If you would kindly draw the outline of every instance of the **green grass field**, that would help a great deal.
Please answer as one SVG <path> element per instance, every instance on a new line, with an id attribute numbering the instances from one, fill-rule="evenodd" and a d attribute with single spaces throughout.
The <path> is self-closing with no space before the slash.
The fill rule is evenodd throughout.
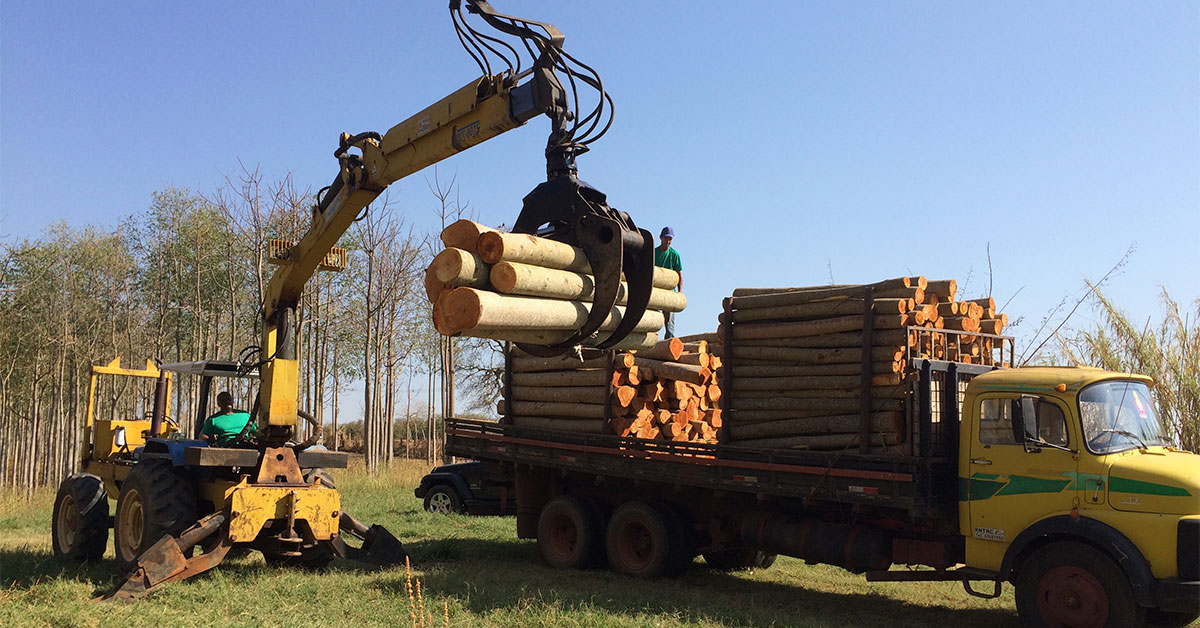
<path id="1" fill-rule="evenodd" d="M 411 491 L 427 468 L 422 463 L 400 462 L 390 473 L 369 477 L 354 469 L 335 472 L 347 511 L 366 522 L 383 524 L 405 543 L 413 559 L 413 574 L 421 582 L 424 606 L 436 626 L 444 625 L 443 608 L 451 626 L 830 626 L 952 626 L 956 628 L 1018 626 L 1010 589 L 998 600 L 984 601 L 969 596 L 952 583 L 873 584 L 839 569 L 783 558 L 768 570 L 730 574 L 705 569 L 701 558 L 683 578 L 655 581 L 632 580 L 608 571 L 557 571 L 542 565 L 535 543 L 516 539 L 514 519 L 431 516 L 423 511 Z M 325 573 L 269 569 L 258 554 L 230 561 L 193 580 L 172 585 L 137 603 L 100 604 L 89 601 L 96 592 L 112 585 L 120 576 L 111 560 L 81 566 L 58 563 L 51 553 L 50 522 L 53 492 L 43 490 L 31 503 L 0 494 L 0 626 L 172 627 L 177 626 L 413 626 L 404 568 L 375 569 L 339 560 Z"/>

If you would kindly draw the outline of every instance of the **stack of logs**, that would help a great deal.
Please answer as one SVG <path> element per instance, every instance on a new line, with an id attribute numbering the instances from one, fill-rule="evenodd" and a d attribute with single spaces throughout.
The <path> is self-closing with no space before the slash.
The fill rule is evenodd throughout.
<path id="1" fill-rule="evenodd" d="M 724 384 L 730 395 L 724 441 L 737 445 L 821 450 L 854 448 L 876 452 L 903 452 L 906 439 L 905 404 L 908 390 L 905 380 L 909 358 L 926 358 L 989 365 L 1003 364 L 1005 344 L 998 338 L 1008 318 L 996 312 L 991 298 L 956 302 L 957 283 L 953 280 L 928 281 L 923 277 L 904 277 L 874 284 L 773 289 L 736 289 L 721 319 L 729 341 L 719 349 L 726 361 Z M 864 325 L 871 324 L 870 347 L 864 347 Z M 872 312 L 867 316 L 865 296 L 872 296 Z M 864 417 L 869 428 L 863 431 Z"/>
<path id="2" fill-rule="evenodd" d="M 541 345 L 555 344 L 566 340 L 586 322 L 595 290 L 590 264 L 581 248 L 531 235 L 501 232 L 468 220 L 459 220 L 445 229 L 440 237 L 447 248 L 437 255 L 426 270 L 425 285 L 428 298 L 434 304 L 433 319 L 440 334 L 460 335 Z M 631 333 L 615 348 L 632 349 L 653 347 L 664 321 L 663 312 L 680 312 L 686 305 L 684 294 L 673 291 L 680 281 L 678 273 L 656 267 L 649 307 Z M 615 330 L 625 313 L 627 284 L 622 282 L 616 303 L 592 344 L 608 338 L 604 332 Z"/>
<path id="3" fill-rule="evenodd" d="M 600 356 L 583 359 L 569 356 L 542 358 L 525 355 L 513 348 L 509 357 L 506 386 L 510 401 L 501 400 L 498 409 L 507 422 L 519 426 L 582 433 L 609 434 L 644 439 L 715 443 L 722 420 L 718 405 L 721 395 L 715 373 L 722 367 L 720 358 L 710 354 L 705 340 L 685 343 L 677 337 L 636 352 L 604 352 Z"/>

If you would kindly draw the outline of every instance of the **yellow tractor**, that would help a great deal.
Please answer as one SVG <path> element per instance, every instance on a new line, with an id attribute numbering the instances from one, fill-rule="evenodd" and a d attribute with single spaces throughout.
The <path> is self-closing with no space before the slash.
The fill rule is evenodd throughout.
<path id="1" fill-rule="evenodd" d="M 108 598 L 134 598 L 166 582 L 184 579 L 216 566 L 233 546 L 259 549 L 272 562 L 318 566 L 334 555 L 355 552 L 340 540 L 348 533 L 366 540 L 359 552 L 387 560 L 404 555 L 400 544 L 379 526 L 368 528 L 343 513 L 339 494 L 317 469 L 346 465 L 344 456 L 313 450 L 295 441 L 299 419 L 311 419 L 298 405 L 299 364 L 296 339 L 296 309 L 308 280 L 319 269 L 340 270 L 346 266 L 346 252 L 333 246 L 391 183 L 544 115 L 552 122 L 545 152 L 547 178 L 526 196 L 513 228 L 581 247 L 597 280 L 589 317 L 569 338 L 550 346 L 520 345 L 528 352 L 547 356 L 575 350 L 587 340 L 603 349 L 621 341 L 645 312 L 651 289 L 654 241 L 649 232 L 637 228 L 628 215 L 609 206 L 605 195 L 578 178 L 576 159 L 607 131 L 612 120 L 612 103 L 598 74 L 563 50 L 563 35 L 553 25 L 498 13 L 484 0 L 451 0 L 449 13 L 459 39 L 484 74 L 385 132 L 342 133 L 334 153 L 339 171 L 329 186 L 318 191 L 308 230 L 298 242 L 273 241 L 269 260 L 279 266 L 265 290 L 261 311 L 261 343 L 244 350 L 236 363 L 203 362 L 125 370 L 116 362 L 95 373 L 156 381 L 152 407 L 133 418 L 99 420 L 87 415 L 88 447 L 83 456 L 83 473 L 68 478 L 60 491 L 54 517 L 55 552 L 72 559 L 96 558 L 103 552 L 109 520 L 107 498 L 116 498 L 115 541 L 118 562 L 131 568 L 129 576 Z M 231 446 L 216 447 L 179 433 L 167 412 L 171 373 L 187 371 L 204 377 L 202 400 L 213 376 L 258 376 L 259 389 L 249 409 L 255 426 Z M 601 341 L 596 338 L 621 289 L 624 275 L 628 296 L 621 324 Z M 578 111 L 581 88 L 595 91 L 595 107 L 588 112 Z M 468 15 L 476 16 L 497 33 L 484 34 Z"/>
<path id="2" fill-rule="evenodd" d="M 262 449 L 252 431 L 253 418 L 242 433 L 226 446 L 214 447 L 198 437 L 207 415 L 206 403 L 214 378 L 252 376 L 236 363 L 210 361 L 157 365 L 148 361 L 144 370 L 122 368 L 119 358 L 104 366 L 93 366 L 80 471 L 61 484 L 53 511 L 52 532 L 54 553 L 61 558 L 73 560 L 99 559 L 105 550 L 111 526 L 117 563 L 132 572 L 106 599 L 134 599 L 160 585 L 193 576 L 217 565 L 234 546 L 260 551 L 269 564 L 321 568 L 337 555 L 388 564 L 404 560 L 403 546 L 379 525 L 368 528 L 342 511 L 340 496 L 326 468 L 345 468 L 348 455 L 314 447 L 321 433 L 317 424 L 310 439 Z M 184 435 L 169 413 L 173 374 L 188 373 L 201 377 L 194 435 Z M 98 404 L 104 390 L 122 390 L 126 408 L 115 408 L 113 396 Z M 361 547 L 352 547 L 341 540 L 347 534 L 364 540 Z M 109 499 L 116 500 L 115 513 L 110 516 Z M 97 415 L 99 406 L 104 406 L 108 419 Z M 134 416 L 117 418 L 122 410 Z"/>

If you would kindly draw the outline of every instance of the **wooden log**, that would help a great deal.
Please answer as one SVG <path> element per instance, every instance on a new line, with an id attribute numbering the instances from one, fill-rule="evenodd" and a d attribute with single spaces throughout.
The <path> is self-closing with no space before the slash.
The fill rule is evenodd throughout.
<path id="1" fill-rule="evenodd" d="M 712 373 L 709 369 L 699 366 L 660 361 L 637 356 L 634 361 L 638 366 L 652 369 L 657 378 L 683 381 L 698 384 L 706 384 L 711 377 Z"/>
<path id="2" fill-rule="evenodd" d="M 489 284 L 489 266 L 476 255 L 465 250 L 457 248 L 447 248 L 439 253 L 430 264 L 433 269 L 438 280 L 452 287 L 467 286 L 481 288 L 487 288 Z"/>
<path id="3" fill-rule="evenodd" d="M 863 335 L 861 331 L 848 332 L 810 336 L 752 339 L 735 341 L 736 346 L 741 347 L 757 346 L 762 347 L 830 348 L 841 348 L 862 345 Z M 896 346 L 908 344 L 908 332 L 902 328 L 891 330 L 877 330 L 873 332 L 872 337 L 873 346 Z"/>
<path id="4" fill-rule="evenodd" d="M 641 382 L 640 368 L 635 364 L 623 369 L 623 371 L 626 382 L 630 385 L 638 386 Z M 631 361 L 634 356 L 630 355 Z"/>
<path id="5" fill-rule="evenodd" d="M 540 401 L 566 403 L 600 404 L 607 403 L 607 392 L 604 386 L 519 386 L 513 385 L 512 390 L 512 397 L 514 401 Z"/>
<path id="6" fill-rule="evenodd" d="M 862 348 L 824 348 L 820 349 L 773 347 L 745 347 L 733 346 L 732 351 L 733 359 L 761 359 L 816 364 L 860 363 L 862 356 Z M 904 350 L 899 348 L 871 348 L 871 356 L 873 361 L 895 362 L 904 358 Z"/>
<path id="7" fill-rule="evenodd" d="M 815 390 L 832 389 L 859 389 L 861 384 L 861 375 L 810 376 L 744 377 L 737 377 L 735 386 L 738 392 L 758 390 L 759 391 L 777 391 L 811 389 Z M 872 375 L 871 380 L 871 386 L 898 386 L 902 380 L 902 376 L 898 373 Z"/>
<path id="8" fill-rule="evenodd" d="M 723 366 L 723 361 L 721 357 L 714 354 L 710 354 L 710 363 L 709 368 L 715 372 Z"/>
<path id="9" fill-rule="evenodd" d="M 551 330 L 574 329 L 581 327 L 588 318 L 589 303 L 504 295 L 472 288 L 463 287 L 452 290 L 439 299 L 449 326 L 465 331 L 475 328 L 533 330 Z M 639 332 L 651 332 L 661 329 L 664 321 L 662 313 L 647 310 L 633 330 Z M 605 331 L 614 330 L 624 316 L 625 308 L 619 306 L 612 308 L 601 329 Z"/>
<path id="10" fill-rule="evenodd" d="M 979 319 L 959 316 L 960 317 L 951 317 L 943 318 L 945 328 L 949 329 L 965 331 L 974 333 L 979 331 Z"/>
<path id="11" fill-rule="evenodd" d="M 684 341 L 683 349 L 684 353 L 708 353 L 708 342 L 704 340 L 696 341 L 688 342 Z"/>
<path id="12" fill-rule="evenodd" d="M 619 436 L 628 436 L 632 422 L 630 419 L 623 417 L 615 417 L 609 421 L 610 432 Z"/>
<path id="13" fill-rule="evenodd" d="M 589 302 L 593 301 L 595 290 L 594 279 L 591 275 L 530 265 L 516 262 L 499 262 L 490 268 L 490 284 L 500 293 Z M 683 293 L 652 287 L 648 308 L 661 311 L 678 312 L 685 309 L 687 301 Z M 621 282 L 618 289 L 616 305 L 626 305 L 628 296 L 628 284 Z"/>
<path id="14" fill-rule="evenodd" d="M 599 368 L 607 368 L 607 358 L 602 356 L 594 358 L 582 359 L 573 355 L 568 354 L 554 357 L 538 357 L 514 355 L 511 358 L 511 367 L 514 372 L 529 372 L 552 371 Z"/>
<path id="15" fill-rule="evenodd" d="M 952 301 L 950 302 L 943 302 L 938 304 L 938 315 L 944 317 L 960 315 L 959 314 L 960 303 Z"/>
<path id="16" fill-rule="evenodd" d="M 427 297 L 431 304 L 436 304 L 440 295 L 451 288 L 437 278 L 435 268 L 431 266 L 426 268 L 424 279 L 424 285 Z"/>
<path id="17" fill-rule="evenodd" d="M 749 439 L 736 441 L 732 444 L 740 446 L 780 449 L 787 448 L 822 450 L 841 449 L 849 449 L 857 447 L 859 443 L 859 434 L 832 434 Z M 901 435 L 897 433 L 874 433 L 870 435 L 870 446 L 889 446 L 898 445 L 902 440 Z"/>
<path id="18" fill-rule="evenodd" d="M 465 219 L 461 219 L 444 228 L 440 236 L 441 240 L 447 248 L 457 248 L 473 253 L 477 253 L 477 245 L 480 234 L 496 230 L 487 226 Z"/>
<path id="19" fill-rule="evenodd" d="M 722 414 L 722 410 L 714 408 L 709 410 L 706 412 L 703 420 L 714 428 L 721 428 L 724 423 Z"/>
<path id="20" fill-rule="evenodd" d="M 993 297 L 983 297 L 985 298 L 971 299 L 965 300 L 965 302 L 978 305 L 984 308 L 989 308 L 994 310 L 996 306 Z"/>
<path id="21" fill-rule="evenodd" d="M 726 430 L 732 440 L 741 440 L 755 438 L 836 433 L 857 433 L 861 422 L 861 415 L 847 415 L 825 416 L 781 420 L 741 426 L 731 426 Z M 904 416 L 902 412 L 884 412 L 870 415 L 869 420 L 871 432 L 887 432 L 904 433 Z"/>
<path id="22" fill-rule="evenodd" d="M 558 344 L 573 336 L 575 332 L 568 330 L 523 330 L 507 328 L 495 329 L 478 327 L 473 329 L 444 333 L 442 335 L 475 337 L 495 340 L 538 345 L 547 345 Z M 631 351 L 652 346 L 657 342 L 657 334 L 653 332 L 633 332 L 611 349 L 619 351 Z M 594 346 L 606 339 L 607 334 L 601 332 L 598 337 L 584 341 L 582 346 Z M 438 324 L 435 310 L 435 325 Z"/>
<path id="23" fill-rule="evenodd" d="M 612 393 L 612 400 L 618 407 L 630 407 L 630 406 L 637 394 L 637 388 L 630 386 L 617 386 Z"/>
<path id="24" fill-rule="evenodd" d="M 654 346 L 650 348 L 637 351 L 636 357 L 669 362 L 677 360 L 683 352 L 683 342 L 677 338 L 673 338 L 660 341 Z"/>
<path id="25" fill-rule="evenodd" d="M 734 289 L 732 296 L 736 297 L 753 296 L 769 294 L 776 294 L 794 292 L 813 292 L 837 290 L 841 290 L 851 288 L 863 288 L 865 284 L 830 284 L 818 286 L 770 288 L 738 288 Z M 906 285 L 903 287 L 911 287 Z"/>
<path id="26" fill-rule="evenodd" d="M 529 416 L 514 416 L 511 421 L 514 426 L 568 432 L 601 434 L 609 432 L 609 423 L 604 420 L 583 419 L 579 420 Z"/>
<path id="27" fill-rule="evenodd" d="M 739 309 L 733 311 L 733 322 L 742 322 L 758 320 L 783 319 L 811 320 L 847 316 L 862 316 L 866 303 L 861 299 L 843 299 L 792 304 L 768 307 Z M 874 300 L 873 311 L 879 315 L 902 314 L 908 311 L 908 300 L 899 298 L 889 299 L 882 298 Z"/>
<path id="28" fill-rule="evenodd" d="M 783 410 L 760 410 L 734 409 L 723 416 L 727 425 L 744 425 L 769 421 L 792 419 L 813 416 L 825 416 L 831 414 L 827 409 L 818 408 L 806 410 L 787 409 Z"/>
<path id="29" fill-rule="evenodd" d="M 735 295 L 731 299 L 731 308 L 738 309 L 771 307 L 809 303 L 825 299 L 861 298 L 869 288 L 874 288 L 876 297 L 883 297 L 883 292 L 899 289 L 906 290 L 914 289 L 909 278 L 903 277 L 865 285 L 803 288 L 792 289 L 784 288 L 777 292 L 742 296 Z"/>
<path id="30" fill-rule="evenodd" d="M 604 387 L 607 383 L 608 377 L 606 369 L 594 369 L 554 372 L 517 372 L 509 374 L 513 386 L 547 386 L 551 387 L 564 386 L 589 386 Z"/>
<path id="31" fill-rule="evenodd" d="M 480 236 L 478 244 L 478 253 L 487 263 L 494 264 L 504 261 L 517 262 L 547 268 L 572 271 L 577 273 L 592 274 L 591 268 L 582 249 L 563 243 L 527 234 L 491 232 Z M 666 290 L 672 290 L 679 285 L 679 272 L 655 266 L 652 286 Z"/>
<path id="32" fill-rule="evenodd" d="M 712 383 L 707 386 L 705 393 L 710 402 L 715 403 L 719 402 L 719 401 L 723 395 L 723 391 L 718 384 Z"/>
<path id="33" fill-rule="evenodd" d="M 822 410 L 828 414 L 839 414 L 856 412 L 861 409 L 860 401 L 856 399 L 786 398 L 761 399 L 745 398 L 738 397 L 735 390 L 734 396 L 730 401 L 730 408 L 738 410 Z M 901 410 L 902 401 L 898 399 L 872 399 L 871 404 L 872 411 Z"/>
<path id="34" fill-rule="evenodd" d="M 820 376 L 847 375 L 859 375 L 862 371 L 860 363 L 833 364 L 823 365 L 784 365 L 773 363 L 769 365 L 744 365 L 740 363 L 734 366 L 725 367 L 731 375 L 739 380 L 744 377 Z M 901 373 L 904 369 L 894 361 L 880 361 L 872 363 L 872 373 L 878 374 L 891 373 Z"/>
<path id="35" fill-rule="evenodd" d="M 708 368 L 710 367 L 710 354 L 706 352 L 704 353 L 683 353 L 676 361 L 677 363 L 701 366 L 701 367 Z"/>
<path id="36" fill-rule="evenodd" d="M 512 400 L 511 405 L 514 416 L 530 416 L 564 418 L 605 418 L 606 414 L 605 404 L 590 404 L 570 402 L 526 401 Z"/>
<path id="37" fill-rule="evenodd" d="M 442 335 L 449 336 L 458 332 L 446 322 L 444 310 L 442 306 L 442 302 L 445 296 L 449 291 L 444 291 L 438 301 L 434 305 L 432 309 L 431 316 L 436 330 Z"/>
<path id="38" fill-rule="evenodd" d="M 979 332 L 984 333 L 998 335 L 1002 334 L 1004 327 L 1004 323 L 1002 319 L 994 319 L 985 319 L 979 321 Z"/>
<path id="39" fill-rule="evenodd" d="M 683 342 L 685 343 L 704 341 L 710 344 L 721 344 L 723 341 L 723 335 L 717 332 L 709 332 L 705 333 L 695 334 L 677 337 Z"/>
<path id="40" fill-rule="evenodd" d="M 927 297 L 931 294 L 937 295 L 940 301 L 954 301 L 957 291 L 957 282 L 953 279 L 948 279 L 944 280 L 938 280 L 928 281 L 924 289 Z"/>
<path id="41" fill-rule="evenodd" d="M 775 390 L 744 390 L 739 388 L 736 395 L 740 399 L 766 399 L 775 397 L 786 398 L 835 399 L 861 399 L 861 390 L 851 388 L 821 389 L 803 388 Z M 868 389 L 872 399 L 890 399 L 905 400 L 907 387 L 899 385 L 893 386 L 875 386 Z"/>

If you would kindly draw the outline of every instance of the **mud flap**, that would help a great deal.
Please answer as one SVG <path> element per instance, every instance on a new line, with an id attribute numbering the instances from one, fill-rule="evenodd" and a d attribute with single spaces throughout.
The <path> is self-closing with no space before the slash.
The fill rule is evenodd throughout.
<path id="1" fill-rule="evenodd" d="M 227 518 L 224 513 L 218 512 L 206 516 L 183 532 L 178 538 L 168 535 L 142 553 L 136 566 L 116 588 L 97 598 L 97 601 L 131 601 L 147 595 L 162 584 L 179 581 L 203 573 L 219 564 L 232 546 L 227 534 L 222 534 L 221 540 L 207 551 L 189 559 L 185 552 L 222 530 Z"/>
<path id="2" fill-rule="evenodd" d="M 380 525 L 367 526 L 348 514 L 342 513 L 338 523 L 343 535 L 350 535 L 363 541 L 361 547 L 354 547 L 347 544 L 339 537 L 330 543 L 339 557 L 382 565 L 402 564 L 409 557 L 401 542 Z"/>

